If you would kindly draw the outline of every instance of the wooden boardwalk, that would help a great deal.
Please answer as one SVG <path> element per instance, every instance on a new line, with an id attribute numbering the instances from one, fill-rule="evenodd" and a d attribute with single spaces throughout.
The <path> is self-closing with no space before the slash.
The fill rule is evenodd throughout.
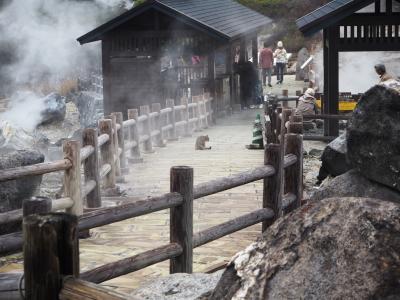
<path id="1" fill-rule="evenodd" d="M 218 121 L 219 125 L 195 134 L 191 137 L 172 142 L 165 148 L 155 148 L 156 153 L 144 154 L 144 163 L 131 166 L 129 175 L 125 176 L 127 183 L 119 185 L 126 191 L 127 195 L 142 198 L 148 196 L 158 195 L 169 192 L 169 171 L 172 166 L 181 165 L 187 165 L 194 168 L 194 180 L 196 184 L 212 179 L 237 173 L 263 164 L 263 151 L 250 151 L 245 148 L 245 144 L 251 142 L 252 124 L 259 110 L 250 110 Z M 169 242 L 169 211 L 164 211 L 121 222 L 92 230 L 91 238 L 80 241 L 81 259 L 81 267 L 82 271 L 145 251 Z M 202 199 L 196 200 L 194 204 L 194 231 L 196 232 L 221 223 L 261 207 L 262 199 L 262 182 L 257 182 Z M 194 272 L 200 272 L 211 266 L 228 260 L 238 251 L 244 248 L 258 237 L 261 231 L 261 226 L 257 225 L 196 249 L 194 257 Z M 158 276 L 168 274 L 168 262 L 164 262 L 137 272 L 109 281 L 103 284 L 128 292 L 146 281 Z M 210 138 L 211 151 L 194 151 L 196 137 L 207 133 Z"/>
<path id="2" fill-rule="evenodd" d="M 169 171 L 172 166 L 185 165 L 194 167 L 194 183 L 196 184 L 248 170 L 263 164 L 263 151 L 245 149 L 245 144 L 251 143 L 252 133 L 252 125 L 257 113 L 262 111 L 253 109 L 218 120 L 218 125 L 209 128 L 201 132 L 194 133 L 192 137 L 184 138 L 171 142 L 164 148 L 154 148 L 155 153 L 149 154 L 143 154 L 144 162 L 140 164 L 130 165 L 130 174 L 125 176 L 126 183 L 120 185 L 127 195 L 140 199 L 169 192 Z M 80 241 L 80 263 L 82 272 L 113 261 L 119 260 L 168 243 L 169 239 L 169 210 L 155 213 L 91 230 L 91 237 Z M 258 209 L 262 207 L 262 182 L 257 182 L 194 201 L 194 232 L 200 231 Z M 256 225 L 203 246 L 194 250 L 194 272 L 202 272 L 211 267 L 227 261 L 237 252 L 245 248 L 261 234 L 261 225 Z M 102 283 L 105 285 L 125 292 L 129 292 L 146 282 L 160 276 L 167 275 L 169 271 L 169 262 L 164 262 L 139 271 Z M 211 151 L 194 151 L 196 136 L 209 134 Z M 19 254 L 15 256 L 15 263 L 11 263 L 14 259 L 9 256 L 7 262 L 0 268 L 0 272 L 8 272 L 22 269 L 21 258 Z M 103 205 L 107 206 L 119 204 L 118 202 L 103 201 Z"/>

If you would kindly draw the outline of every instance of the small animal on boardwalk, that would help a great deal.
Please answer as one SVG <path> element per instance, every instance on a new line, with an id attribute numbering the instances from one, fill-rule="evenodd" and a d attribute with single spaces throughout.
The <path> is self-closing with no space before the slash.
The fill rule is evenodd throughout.
<path id="1" fill-rule="evenodd" d="M 206 147 L 206 142 L 210 141 L 209 140 L 209 136 L 207 135 L 205 136 L 200 136 L 196 139 L 195 150 L 211 150 L 211 147 Z"/>

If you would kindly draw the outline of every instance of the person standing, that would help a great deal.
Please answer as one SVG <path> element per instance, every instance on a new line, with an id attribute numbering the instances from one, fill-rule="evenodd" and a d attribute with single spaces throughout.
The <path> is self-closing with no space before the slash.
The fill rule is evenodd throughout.
<path id="1" fill-rule="evenodd" d="M 287 57 L 287 53 L 283 46 L 283 42 L 279 41 L 277 44 L 277 48 L 274 53 L 274 58 L 276 58 L 276 66 L 277 80 L 277 84 L 282 84 L 283 82 L 284 76 L 284 72 L 286 65 L 288 61 Z"/>
<path id="2" fill-rule="evenodd" d="M 268 86 L 272 88 L 271 81 L 273 62 L 274 58 L 273 57 L 273 52 L 268 46 L 266 42 L 264 42 L 264 47 L 261 51 L 259 57 L 259 63 L 260 67 L 262 70 L 262 82 L 263 86 L 266 86 L 266 78 L 268 75 Z"/>

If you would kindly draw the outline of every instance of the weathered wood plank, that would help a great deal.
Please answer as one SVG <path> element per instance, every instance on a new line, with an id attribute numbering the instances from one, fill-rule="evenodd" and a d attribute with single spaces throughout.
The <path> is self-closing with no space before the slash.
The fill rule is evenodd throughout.
<path id="1" fill-rule="evenodd" d="M 99 283 L 136 271 L 142 269 L 146 267 L 181 255 L 183 251 L 181 245 L 174 243 L 163 246 L 138 254 L 131 257 L 127 258 L 98 267 L 89 271 L 81 273 L 80 277 L 81 279 L 95 283 Z"/>
<path id="2" fill-rule="evenodd" d="M 91 155 L 85 160 L 83 164 L 85 179 L 86 182 L 84 188 L 83 197 L 86 197 L 86 201 L 87 207 L 92 208 L 97 207 L 101 207 L 100 181 L 100 174 L 98 162 L 99 162 L 98 147 L 98 133 L 97 129 L 88 128 L 84 130 L 83 135 L 83 146 L 88 147 L 95 149 Z"/>
<path id="3" fill-rule="evenodd" d="M 103 181 L 104 187 L 106 189 L 114 188 L 116 183 L 115 166 L 114 161 L 115 149 L 113 141 L 112 126 L 112 120 L 108 119 L 104 119 L 99 121 L 99 132 L 102 134 L 107 134 L 109 138 L 107 142 L 102 145 L 100 149 L 101 159 L 101 165 L 109 164 L 112 169 L 108 172 Z"/>
<path id="4" fill-rule="evenodd" d="M 23 177 L 41 175 L 54 172 L 66 170 L 71 168 L 72 164 L 70 160 L 66 159 L 56 161 L 52 162 L 41 163 L 33 165 L 19 167 L 2 170 L 0 170 L 0 182 L 18 179 Z"/>
<path id="5" fill-rule="evenodd" d="M 265 208 L 250 213 L 229 221 L 194 234 L 193 240 L 193 244 L 194 248 L 195 248 L 208 243 L 235 232 L 256 224 L 261 222 L 268 221 L 274 218 L 274 213 L 271 209 Z"/>
<path id="6" fill-rule="evenodd" d="M 194 187 L 194 199 L 197 199 L 213 194 L 227 190 L 249 183 L 260 180 L 266 177 L 275 175 L 275 169 L 270 166 L 263 166 L 244 172 L 239 173 L 234 175 L 213 180 L 203 183 L 199 184 Z"/>
<path id="7" fill-rule="evenodd" d="M 170 273 L 192 273 L 193 269 L 193 168 L 183 166 L 179 167 L 172 167 L 170 173 L 170 191 L 179 193 L 182 197 L 183 201 L 181 205 L 174 207 L 170 209 L 170 243 L 177 243 L 181 246 L 183 251 L 182 254 L 177 257 L 170 260 Z"/>
<path id="8" fill-rule="evenodd" d="M 122 221 L 131 218 L 174 207 L 180 205 L 183 201 L 182 196 L 177 193 L 170 193 L 159 197 L 150 198 L 145 200 L 124 204 L 119 206 L 100 209 L 83 215 L 79 221 L 79 229 L 84 230 L 102 226 L 116 222 Z"/>
<path id="9" fill-rule="evenodd" d="M 46 300 L 57 299 L 62 286 L 62 275 L 66 276 L 70 275 L 79 276 L 79 254 L 76 225 L 77 227 L 77 217 L 66 214 L 50 214 L 48 215 L 34 215 L 24 218 L 23 226 L 24 236 L 24 263 L 25 285 L 25 298 L 33 300 Z"/>
<path id="10" fill-rule="evenodd" d="M 122 293 L 88 282 L 74 278 L 65 278 L 63 281 L 63 286 L 60 292 L 58 300 L 139 300 L 132 297 L 127 294 Z"/>
<path id="11" fill-rule="evenodd" d="M 282 206 L 281 201 L 282 197 L 283 173 L 283 153 L 281 150 L 281 145 L 277 144 L 267 144 L 265 151 L 265 165 L 271 165 L 276 171 L 275 175 L 264 179 L 263 190 L 263 208 L 268 208 L 273 210 L 274 214 L 274 218 L 271 223 L 271 221 L 263 222 L 262 231 L 264 232 L 272 223 L 274 221 L 280 217 L 282 213 Z"/>
<path id="12" fill-rule="evenodd" d="M 74 203 L 72 207 L 67 210 L 67 212 L 78 216 L 83 214 L 83 204 L 81 182 L 81 172 L 80 165 L 81 167 L 80 150 L 80 144 L 78 141 L 74 141 L 70 140 L 64 142 L 63 147 L 64 156 L 71 161 L 72 165 L 69 169 L 65 170 L 64 179 L 63 177 L 64 187 L 64 192 L 65 196 L 71 198 Z"/>
<path id="13" fill-rule="evenodd" d="M 285 169 L 284 174 L 284 186 L 285 188 L 284 193 L 290 193 L 296 195 L 296 201 L 289 207 L 288 211 L 290 211 L 300 207 L 303 194 L 303 136 L 299 134 L 294 134 L 290 133 L 285 136 L 285 154 L 293 154 L 298 158 L 295 164 Z"/>

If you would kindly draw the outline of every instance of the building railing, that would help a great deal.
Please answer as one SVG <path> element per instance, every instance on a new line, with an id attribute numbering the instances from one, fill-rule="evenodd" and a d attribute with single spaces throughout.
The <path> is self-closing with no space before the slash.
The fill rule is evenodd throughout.
<path id="1" fill-rule="evenodd" d="M 100 283 L 141 269 L 166 260 L 170 260 L 170 273 L 193 273 L 193 249 L 255 224 L 262 223 L 262 232 L 266 231 L 275 220 L 301 206 L 303 190 L 303 139 L 301 133 L 286 133 L 280 144 L 266 144 L 264 165 L 254 169 L 229 176 L 194 185 L 192 167 L 171 167 L 170 186 L 170 193 L 157 197 L 131 202 L 115 207 L 103 208 L 86 213 L 79 217 L 68 214 L 31 215 L 24 218 L 24 261 L 25 295 L 30 295 L 30 299 L 40 299 L 35 295 L 40 295 L 44 299 L 52 293 L 62 299 L 73 299 L 79 294 L 84 300 L 82 286 L 87 293 L 103 293 L 112 292 L 91 283 Z M 78 232 L 148 214 L 170 208 L 170 243 L 145 252 L 80 273 L 79 264 Z M 201 198 L 263 179 L 263 199 L 262 208 L 199 232 L 193 232 L 193 201 L 201 201 Z M 42 275 L 51 273 L 56 280 L 49 280 Z M 289 126 L 293 132 L 298 127 L 294 125 Z M 35 200 L 25 202 L 36 206 Z M 40 267 L 35 263 L 40 259 Z"/>
<path id="2" fill-rule="evenodd" d="M 94 209 L 102 207 L 101 187 L 110 194 L 115 192 L 117 180 L 126 173 L 129 172 L 128 163 L 139 163 L 143 161 L 140 148 L 142 144 L 145 152 L 152 152 L 153 146 L 161 147 L 165 146 L 165 139 L 175 140 L 180 136 L 189 135 L 195 130 L 201 130 L 208 127 L 212 119 L 211 100 L 209 93 L 193 98 L 194 103 L 188 103 L 188 99 L 182 99 L 181 105 L 175 105 L 173 100 L 167 100 L 166 106 L 163 110 L 158 102 L 151 106 L 143 106 L 139 109 L 129 109 L 127 113 L 128 119 L 124 121 L 122 112 L 113 113 L 109 116 L 99 121 L 98 128 L 88 128 L 83 131 L 83 141 L 82 145 L 77 141 L 66 141 L 63 145 L 64 159 L 27 166 L 0 170 L 0 182 L 18 179 L 24 177 L 41 175 L 55 172 L 64 171 L 63 183 L 64 189 L 63 198 L 52 200 L 49 211 L 67 210 L 65 212 L 78 216 L 82 216 L 85 209 Z M 16 232 L 0 236 L 0 256 L 22 250 L 22 233 Z M 23 209 L 0 213 L 0 225 L 21 224 L 24 214 Z"/>

